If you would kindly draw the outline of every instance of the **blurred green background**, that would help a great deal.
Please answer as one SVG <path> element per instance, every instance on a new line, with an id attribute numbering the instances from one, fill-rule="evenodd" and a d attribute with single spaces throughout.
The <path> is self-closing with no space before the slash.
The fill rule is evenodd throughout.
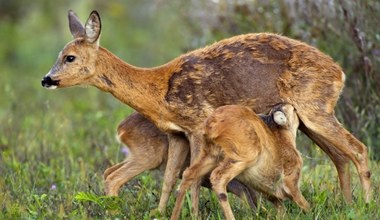
<path id="1" fill-rule="evenodd" d="M 133 110 L 94 88 L 72 88 L 50 91 L 41 88 L 40 81 L 54 63 L 58 53 L 71 38 L 68 27 L 67 10 L 73 9 L 84 23 L 92 9 L 97 9 L 102 17 L 102 30 L 101 45 L 131 64 L 144 67 L 160 65 L 188 51 L 234 35 L 255 32 L 276 32 L 309 43 L 329 55 L 342 66 L 347 76 L 346 85 L 336 110 L 339 120 L 357 137 L 369 147 L 371 160 L 376 161 L 380 160 L 380 31 L 380 2 L 376 0 L 349 1 L 345 0 L 285 0 L 281 1 L 265 0 L 184 0 L 180 1 L 158 0 L 119 0 L 111 1 L 89 0 L 54 1 L 46 0 L 0 0 L 0 194 L 0 208 L 3 212 L 3 217 L 30 217 L 53 216 L 58 213 L 62 217 L 78 216 L 91 210 L 89 216 L 95 216 L 103 211 L 73 202 L 76 191 L 102 193 L 101 175 L 105 168 L 122 160 L 123 156 L 114 138 L 117 124 Z M 308 158 L 319 158 L 305 163 L 310 168 L 326 158 L 312 143 L 301 137 L 299 147 Z M 160 182 L 152 182 L 154 196 L 148 199 L 146 210 L 155 208 L 159 197 Z M 44 195 L 53 189 L 56 194 L 47 200 Z M 138 180 L 144 182 L 144 178 L 155 178 L 149 175 Z"/>

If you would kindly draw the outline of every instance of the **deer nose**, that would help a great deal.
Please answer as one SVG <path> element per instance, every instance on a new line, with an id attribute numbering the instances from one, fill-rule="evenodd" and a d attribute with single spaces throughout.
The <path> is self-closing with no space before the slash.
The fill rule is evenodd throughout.
<path id="1" fill-rule="evenodd" d="M 49 76 L 45 76 L 41 81 L 41 85 L 44 87 L 49 88 L 49 87 L 58 86 L 59 82 L 59 80 L 54 80 Z"/>

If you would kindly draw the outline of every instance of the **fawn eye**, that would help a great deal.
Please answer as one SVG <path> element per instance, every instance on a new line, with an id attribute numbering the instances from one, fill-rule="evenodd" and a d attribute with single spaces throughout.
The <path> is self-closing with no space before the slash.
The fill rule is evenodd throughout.
<path id="1" fill-rule="evenodd" d="M 71 55 L 68 55 L 67 57 L 66 55 L 65 62 L 69 62 L 70 63 L 74 61 L 76 57 Z"/>

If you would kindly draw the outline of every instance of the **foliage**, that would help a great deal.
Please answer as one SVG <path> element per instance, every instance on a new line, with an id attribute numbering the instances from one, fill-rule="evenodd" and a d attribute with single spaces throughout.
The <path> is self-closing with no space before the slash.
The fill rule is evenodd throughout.
<path id="1" fill-rule="evenodd" d="M 380 40 L 376 27 L 379 20 L 380 5 L 378 1 L 331 1 L 327 0 L 309 1 L 266 1 L 260 0 L 224 1 L 220 0 L 206 1 L 195 0 L 183 1 L 99 1 L 54 1 L 42 0 L 30 1 L 18 0 L 12 1 L 0 0 L 0 83 L 0 197 L 0 219 L 151 219 L 154 215 L 150 211 L 156 208 L 159 200 L 162 174 L 147 172 L 131 181 L 120 193 L 120 197 L 107 197 L 103 196 L 102 174 L 104 169 L 124 159 L 119 146 L 114 139 L 117 123 L 133 111 L 108 95 L 91 88 L 73 88 L 47 92 L 40 85 L 40 80 L 53 64 L 58 52 L 71 37 L 68 30 L 66 15 L 68 8 L 74 9 L 84 22 L 91 9 L 96 8 L 102 13 L 103 29 L 101 44 L 132 64 L 140 66 L 153 66 L 161 64 L 186 51 L 235 34 L 264 31 L 281 33 L 310 43 L 330 55 L 343 66 L 347 74 L 347 84 L 337 109 L 338 115 L 348 128 L 371 148 L 373 159 L 380 159 L 379 122 L 379 88 L 376 84 L 379 80 Z M 313 208 L 311 213 L 304 214 L 291 202 L 286 202 L 288 212 L 283 216 L 277 216 L 273 206 L 262 200 L 257 211 L 250 210 L 245 202 L 231 198 L 233 208 L 238 219 L 249 217 L 288 219 L 379 219 L 379 187 L 374 187 L 374 200 L 368 205 L 363 202 L 356 172 L 352 171 L 355 203 L 351 205 L 344 204 L 338 185 L 336 174 L 330 161 L 311 143 L 304 139 L 300 139 L 299 145 L 304 154 L 305 163 L 301 188 Z M 217 199 L 211 191 L 202 188 L 201 203 L 202 218 L 217 219 L 223 218 Z M 379 163 L 374 160 L 370 164 L 374 186 L 379 186 Z M 183 213 L 183 218 L 190 216 L 190 204 L 188 198 Z M 170 198 L 168 210 L 163 216 L 168 216 L 174 205 L 174 198 Z"/>

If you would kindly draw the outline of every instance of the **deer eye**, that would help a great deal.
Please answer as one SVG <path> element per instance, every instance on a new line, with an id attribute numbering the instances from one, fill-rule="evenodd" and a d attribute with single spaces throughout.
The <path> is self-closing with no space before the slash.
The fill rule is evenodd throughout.
<path id="1" fill-rule="evenodd" d="M 74 61 L 76 57 L 71 55 L 68 55 L 67 57 L 66 55 L 65 62 L 69 62 L 70 63 Z"/>

